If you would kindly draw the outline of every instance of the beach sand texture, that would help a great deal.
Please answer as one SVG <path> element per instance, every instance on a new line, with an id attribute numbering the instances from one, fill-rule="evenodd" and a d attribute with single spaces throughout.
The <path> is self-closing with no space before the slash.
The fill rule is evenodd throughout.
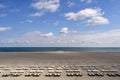
<path id="1" fill-rule="evenodd" d="M 114 65 L 119 65 L 120 63 L 120 53 L 118 52 L 8 52 L 10 53 L 5 52 L 1 52 L 0 55 L 0 65 L 5 65 L 9 66 L 13 69 L 16 66 L 21 65 L 25 66 L 30 65 L 37 65 L 41 66 L 50 65 L 58 66 L 65 65 L 95 65 L 102 66 L 104 65 L 108 67 Z M 120 77 L 116 76 L 117 77 L 110 77 L 106 75 L 103 77 L 98 77 L 96 76 L 92 77 L 88 76 L 86 71 L 82 70 L 81 69 L 81 73 L 83 73 L 83 75 L 82 77 L 78 77 L 74 76 L 75 77 L 70 77 L 66 76 L 66 72 L 64 71 L 62 71 L 62 73 L 60 77 L 47 77 L 45 76 L 46 72 L 45 70 L 39 77 L 26 77 L 23 75 L 22 75 L 18 77 L 9 77 L 11 76 L 5 77 L 0 77 L 0 80 L 120 80 Z M 0 76 L 2 76 L 3 72 L 2 73 L 1 71 Z"/>

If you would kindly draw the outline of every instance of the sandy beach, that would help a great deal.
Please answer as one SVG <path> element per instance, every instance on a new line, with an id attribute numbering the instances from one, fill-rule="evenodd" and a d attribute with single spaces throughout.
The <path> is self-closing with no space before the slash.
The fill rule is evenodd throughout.
<path id="1" fill-rule="evenodd" d="M 55 67 L 55 68 L 60 66 L 69 65 L 80 65 L 78 66 L 87 65 L 92 65 L 103 66 L 109 67 L 110 69 L 114 69 L 110 66 L 117 65 L 118 65 L 119 68 L 120 61 L 119 59 L 120 57 L 120 53 L 118 52 L 7 52 L 1 52 L 0 55 L 0 65 L 3 66 L 10 66 L 11 70 L 17 68 L 15 67 L 20 65 L 24 66 L 28 66 L 31 65 L 42 66 L 42 67 L 47 65 L 54 65 Z M 66 76 L 66 74 L 65 70 L 62 70 L 62 73 L 60 77 L 47 77 L 45 76 L 46 72 L 46 70 L 38 77 L 25 77 L 24 75 L 25 73 L 18 77 L 12 77 L 10 76 L 6 77 L 2 77 L 2 75 L 4 72 L 3 68 L 2 70 L 1 68 L 0 80 L 49 80 L 68 80 L 94 80 L 119 80 L 120 78 L 119 76 L 114 77 L 110 77 L 106 75 L 103 77 L 99 77 L 95 76 L 95 77 L 88 76 L 86 71 L 80 68 L 80 72 L 84 75 L 80 77 L 70 77 Z M 117 69 L 119 73 L 119 69 Z"/>

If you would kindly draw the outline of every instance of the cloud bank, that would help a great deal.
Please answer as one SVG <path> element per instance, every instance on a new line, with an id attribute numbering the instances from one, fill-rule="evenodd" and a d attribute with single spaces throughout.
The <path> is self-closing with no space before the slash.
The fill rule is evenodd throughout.
<path id="1" fill-rule="evenodd" d="M 120 29 L 112 29 L 114 30 L 110 30 L 105 32 L 89 31 L 85 32 L 81 32 L 73 33 L 72 30 L 69 30 L 69 33 L 65 34 L 67 35 L 65 36 L 61 34 L 56 34 L 56 35 L 51 32 L 43 33 L 45 32 L 36 31 L 28 32 L 18 37 L 10 39 L 5 39 L 7 40 L 0 41 L 0 44 L 8 45 L 9 43 L 9 45 L 20 46 L 54 46 L 52 47 L 57 46 L 64 46 L 62 47 L 68 46 L 66 47 L 70 46 L 87 47 L 91 46 L 94 47 L 98 46 L 100 47 L 111 46 L 115 47 L 113 46 L 119 46 L 120 42 Z"/>

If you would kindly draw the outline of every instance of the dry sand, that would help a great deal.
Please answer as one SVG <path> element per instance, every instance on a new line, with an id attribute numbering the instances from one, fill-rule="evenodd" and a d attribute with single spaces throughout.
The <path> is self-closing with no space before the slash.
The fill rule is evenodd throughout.
<path id="1" fill-rule="evenodd" d="M 100 66 L 103 65 L 110 66 L 116 64 L 120 64 L 120 53 L 118 52 L 15 52 L 3 53 L 4 52 L 0 53 L 0 65 L 8 65 L 12 66 L 23 65 L 53 65 L 57 66 L 64 65 L 96 65 Z M 64 72 L 61 77 L 47 77 L 43 76 L 45 75 L 44 73 L 39 77 L 26 77 L 22 76 L 18 77 L 0 77 L 0 80 L 49 80 L 47 79 L 52 80 L 120 80 L 120 77 L 110 77 L 106 76 L 102 77 L 90 77 L 86 75 L 88 74 L 85 74 L 81 77 L 67 77 Z"/>

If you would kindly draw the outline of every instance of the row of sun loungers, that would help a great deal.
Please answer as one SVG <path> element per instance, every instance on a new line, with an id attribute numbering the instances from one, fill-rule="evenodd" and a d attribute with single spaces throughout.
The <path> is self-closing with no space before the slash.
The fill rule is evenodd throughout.
<path id="1" fill-rule="evenodd" d="M 42 74 L 38 73 L 28 73 L 24 75 L 27 77 L 32 77 L 30 76 L 34 77 L 38 77 Z"/>
<path id="2" fill-rule="evenodd" d="M 102 73 L 95 73 L 91 72 L 93 73 L 88 73 L 88 76 L 104 76 L 106 74 Z M 112 77 L 119 76 L 120 78 L 120 73 L 106 73 L 107 76 Z"/>
<path id="3" fill-rule="evenodd" d="M 82 73 L 68 73 L 65 75 L 70 76 L 82 76 Z"/>
<path id="4" fill-rule="evenodd" d="M 47 77 L 60 77 L 63 72 L 66 72 L 66 76 L 70 77 L 75 76 L 83 76 L 83 75 L 82 71 L 86 71 L 87 75 L 90 76 L 101 76 L 101 77 L 106 75 L 112 77 L 118 76 L 120 77 L 119 69 L 120 65 L 114 65 L 109 68 L 105 66 L 91 65 L 63 65 L 59 66 L 49 65 L 42 66 L 38 65 L 32 65 L 28 66 L 20 65 L 16 67 L 12 67 L 3 65 L 1 66 L 0 67 L 0 72 L 2 76 L 2 77 L 6 77 L 10 76 L 14 77 L 18 77 L 22 75 L 24 75 L 26 77 L 39 77 L 44 71 L 46 72 L 47 70 L 47 73 L 43 74 Z"/>
<path id="5" fill-rule="evenodd" d="M 49 77 L 60 77 L 61 75 L 61 73 L 47 73 L 46 76 Z"/>
<path id="6" fill-rule="evenodd" d="M 5 73 L 1 75 L 3 76 L 1 77 L 8 77 L 9 76 L 14 77 L 18 77 L 22 75 L 23 74 L 17 73 L 11 74 Z M 23 76 L 28 77 L 38 77 L 42 74 L 38 73 L 27 73 Z M 61 73 L 48 73 L 44 76 L 51 77 L 60 77 L 61 75 Z M 81 73 L 68 73 L 66 74 L 68 77 L 79 76 L 83 76 L 83 74 Z M 89 73 L 86 75 L 91 76 L 97 76 L 99 77 L 102 76 L 100 77 L 105 76 L 105 74 L 101 73 Z M 107 73 L 106 75 L 112 77 L 119 76 L 120 78 L 120 74 L 119 73 L 113 74 L 115 73 Z"/>

